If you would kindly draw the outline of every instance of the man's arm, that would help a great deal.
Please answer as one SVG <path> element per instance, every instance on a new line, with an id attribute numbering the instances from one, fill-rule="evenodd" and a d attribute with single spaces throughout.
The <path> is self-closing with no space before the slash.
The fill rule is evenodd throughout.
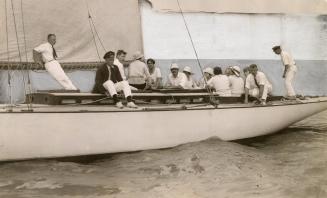
<path id="1" fill-rule="evenodd" d="M 42 54 L 34 49 L 33 50 L 33 58 L 34 62 L 40 65 L 41 66 L 45 65 L 44 64 L 42 58 Z"/>

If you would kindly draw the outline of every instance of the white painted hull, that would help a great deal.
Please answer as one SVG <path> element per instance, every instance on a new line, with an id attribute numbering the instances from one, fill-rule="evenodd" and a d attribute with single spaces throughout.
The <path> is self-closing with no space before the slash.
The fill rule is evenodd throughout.
<path id="1" fill-rule="evenodd" d="M 278 131 L 309 116 L 327 109 L 327 97 L 322 97 L 308 100 L 300 104 L 280 105 L 253 107 L 246 105 L 241 105 L 230 107 L 220 107 L 216 109 L 208 107 L 202 107 L 185 110 L 163 111 L 132 111 L 112 112 L 108 111 L 70 112 L 56 112 L 36 111 L 32 113 L 0 113 L 1 132 L 0 137 L 0 161 L 39 158 L 59 157 L 121 152 L 172 147 L 180 144 L 202 140 L 215 136 L 223 140 L 233 140 L 264 135 Z"/>

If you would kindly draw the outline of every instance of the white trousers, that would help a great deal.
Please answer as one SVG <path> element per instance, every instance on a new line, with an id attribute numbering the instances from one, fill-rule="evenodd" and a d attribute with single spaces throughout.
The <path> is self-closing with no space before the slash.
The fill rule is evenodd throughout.
<path id="1" fill-rule="evenodd" d="M 58 61 L 55 60 L 45 63 L 45 67 L 46 69 L 49 73 L 60 85 L 64 87 L 64 89 L 69 90 L 77 90 L 77 88 L 76 88 L 68 77 L 63 70 L 61 66 Z"/>
<path id="2" fill-rule="evenodd" d="M 265 85 L 264 88 L 262 96 L 260 99 L 262 99 L 266 100 L 269 92 L 270 94 L 272 91 L 272 86 L 270 85 Z M 249 94 L 250 96 L 258 98 L 259 96 L 259 88 L 254 88 L 249 90 Z"/>
<path id="3" fill-rule="evenodd" d="M 285 85 L 287 93 L 287 96 L 295 96 L 296 94 L 293 87 L 292 83 L 295 75 L 296 73 L 296 69 L 291 68 L 289 69 L 288 70 L 285 75 Z"/>
<path id="4" fill-rule="evenodd" d="M 114 84 L 111 80 L 107 80 L 107 81 L 103 83 L 104 88 L 109 92 L 110 96 L 117 94 L 117 91 L 123 91 L 126 98 L 129 96 L 131 96 L 131 89 L 127 81 L 122 81 L 115 83 Z"/>

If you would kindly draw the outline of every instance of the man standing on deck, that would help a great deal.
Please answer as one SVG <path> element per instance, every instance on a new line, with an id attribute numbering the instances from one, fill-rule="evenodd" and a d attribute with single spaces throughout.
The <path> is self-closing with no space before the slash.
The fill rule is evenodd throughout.
<path id="1" fill-rule="evenodd" d="M 58 61 L 56 60 L 57 56 L 56 50 L 55 50 L 53 46 L 55 45 L 56 41 L 56 35 L 54 34 L 49 34 L 47 38 L 48 42 L 40 45 L 33 49 L 33 57 L 38 57 L 41 53 L 42 57 L 42 60 L 35 60 L 38 64 L 42 65 L 44 64 L 46 69 L 52 77 L 56 79 L 59 84 L 65 88 L 63 89 L 70 90 L 77 90 L 77 89 L 65 73 L 62 68 Z"/>
<path id="2" fill-rule="evenodd" d="M 104 55 L 105 63 L 97 69 L 95 80 L 95 84 L 92 92 L 95 93 L 105 93 L 107 90 L 113 99 L 115 103 L 117 108 L 123 108 L 122 104 L 118 98 L 117 93 L 117 91 L 123 91 L 126 99 L 127 99 L 127 107 L 133 108 L 137 108 L 137 107 L 132 100 L 131 88 L 130 87 L 127 81 L 123 80 L 120 73 L 119 69 L 115 64 L 114 66 L 115 53 L 111 51 L 109 51 Z"/>
<path id="3" fill-rule="evenodd" d="M 296 94 L 293 87 L 292 83 L 297 70 L 297 66 L 296 66 L 295 62 L 290 54 L 283 50 L 282 50 L 280 46 L 275 46 L 271 49 L 273 50 L 275 54 L 280 55 L 282 62 L 285 68 L 284 69 L 283 78 L 285 78 L 285 85 L 287 92 L 287 99 L 294 100 L 296 99 Z"/>
<path id="4" fill-rule="evenodd" d="M 271 84 L 264 73 L 260 71 L 258 71 L 258 68 L 256 64 L 251 64 L 249 67 L 250 74 L 246 77 L 245 84 L 245 103 L 248 103 L 248 97 L 249 95 L 253 97 L 259 98 L 261 106 L 262 105 L 266 105 L 266 101 L 268 93 L 271 93 L 272 89 L 272 85 Z"/>

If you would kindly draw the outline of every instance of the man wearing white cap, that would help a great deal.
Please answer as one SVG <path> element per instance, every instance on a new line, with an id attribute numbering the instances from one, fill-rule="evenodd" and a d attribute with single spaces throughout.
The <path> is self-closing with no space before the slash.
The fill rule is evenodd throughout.
<path id="1" fill-rule="evenodd" d="M 35 61 L 41 65 L 44 63 L 45 68 L 48 72 L 64 89 L 69 90 L 77 90 L 77 89 L 69 78 L 65 73 L 62 68 L 60 64 L 56 59 L 57 55 L 56 51 L 53 46 L 55 45 L 56 41 L 56 35 L 54 34 L 49 34 L 47 38 L 48 42 L 40 45 L 33 49 L 33 57 Z M 40 53 L 42 57 L 42 60 L 36 60 L 37 58 L 35 57 L 39 57 Z"/>
<path id="2" fill-rule="evenodd" d="M 134 61 L 130 63 L 128 73 L 128 81 L 131 86 L 141 90 L 145 89 L 146 85 L 146 83 L 150 78 L 150 74 L 147 66 L 144 62 L 144 57 L 142 53 L 138 51 L 133 55 Z"/>
<path id="3" fill-rule="evenodd" d="M 214 77 L 213 68 L 209 67 L 208 67 L 204 69 L 203 72 L 204 76 L 201 79 L 199 83 L 199 87 L 204 89 L 205 87 L 206 89 L 206 85 L 208 81 L 212 78 L 213 75 Z"/>
<path id="4" fill-rule="evenodd" d="M 179 66 L 175 63 L 173 63 L 170 68 L 171 73 L 169 74 L 168 79 L 166 86 L 168 88 L 175 88 L 184 89 L 185 84 L 187 80 L 186 74 L 179 72 Z"/>
<path id="5" fill-rule="evenodd" d="M 295 63 L 295 62 L 290 54 L 283 50 L 282 50 L 280 46 L 275 46 L 271 49 L 273 50 L 275 54 L 280 55 L 282 62 L 285 68 L 284 69 L 283 78 L 285 78 L 285 85 L 287 92 L 287 98 L 293 100 L 297 99 L 296 98 L 296 94 L 293 87 L 292 83 L 295 75 L 297 71 L 297 67 Z"/>
<path id="6" fill-rule="evenodd" d="M 244 81 L 240 76 L 240 71 L 241 73 L 240 67 L 236 66 L 233 66 L 229 68 L 231 68 L 231 72 L 229 76 L 227 77 L 229 77 L 231 92 L 232 96 L 240 97 L 243 93 L 244 95 Z"/>
<path id="7" fill-rule="evenodd" d="M 195 82 L 193 78 L 192 77 L 193 73 L 190 67 L 189 66 L 185 66 L 183 70 L 183 74 L 184 73 L 186 77 L 186 81 L 183 87 L 185 89 L 194 89 L 198 88 L 198 87 Z"/>

